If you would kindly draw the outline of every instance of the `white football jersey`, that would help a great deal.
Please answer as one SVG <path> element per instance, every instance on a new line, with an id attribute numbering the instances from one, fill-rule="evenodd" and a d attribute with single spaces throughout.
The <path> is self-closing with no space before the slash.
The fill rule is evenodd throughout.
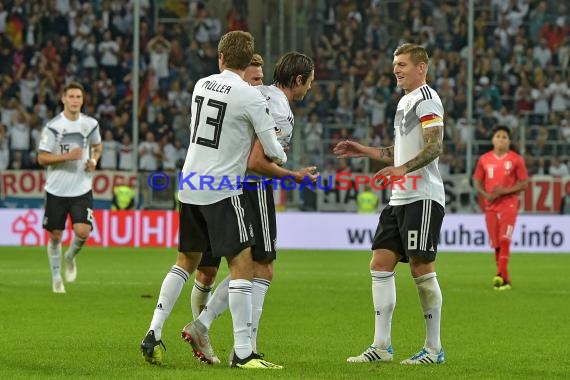
<path id="1" fill-rule="evenodd" d="M 276 127 L 275 127 L 277 138 L 283 147 L 287 146 L 291 140 L 294 124 L 294 116 L 285 93 L 274 85 L 268 86 L 263 85 L 255 87 L 263 94 L 267 101 L 271 115 L 275 121 Z"/>
<path id="2" fill-rule="evenodd" d="M 234 72 L 226 70 L 221 73 L 200 79 L 194 87 L 191 109 L 190 142 L 183 170 L 180 176 L 179 199 L 184 203 L 202 205 L 212 204 L 229 197 L 243 193 L 240 184 L 246 175 L 247 162 L 251 149 L 255 133 L 260 133 L 275 128 L 275 123 L 270 114 L 265 97 L 256 88 L 251 86 Z"/>
<path id="3" fill-rule="evenodd" d="M 436 91 L 425 84 L 417 89 L 403 96 L 398 104 L 394 120 L 395 135 L 394 156 L 394 166 L 399 166 L 416 157 L 424 149 L 423 129 L 438 126 L 443 126 L 443 120 L 444 112 L 442 103 Z M 403 205 L 424 199 L 431 199 L 445 207 L 445 195 L 443 183 L 438 167 L 438 157 L 426 166 L 413 172 L 409 172 L 406 176 L 415 175 L 421 176 L 414 185 L 413 180 L 407 178 L 403 184 L 404 190 L 397 183 L 393 189 L 389 205 Z"/>
<path id="4" fill-rule="evenodd" d="M 48 166 L 45 190 L 53 195 L 63 197 L 73 197 L 85 194 L 92 188 L 92 174 L 85 170 L 87 161 L 90 155 L 90 145 L 102 143 L 97 120 L 82 113 L 76 121 L 68 120 L 62 112 L 47 123 L 42 131 L 39 150 L 58 155 L 64 154 L 78 147 L 82 147 L 83 155 L 82 160 L 72 160 Z"/>
<path id="5" fill-rule="evenodd" d="M 285 93 L 274 85 L 269 86 L 261 85 L 254 87 L 260 91 L 267 101 L 270 113 L 275 122 L 275 129 L 278 141 L 284 147 L 288 146 L 292 137 L 294 122 L 294 116 Z M 248 171 L 248 175 L 254 175 L 261 178 L 261 175 L 252 171 Z"/>

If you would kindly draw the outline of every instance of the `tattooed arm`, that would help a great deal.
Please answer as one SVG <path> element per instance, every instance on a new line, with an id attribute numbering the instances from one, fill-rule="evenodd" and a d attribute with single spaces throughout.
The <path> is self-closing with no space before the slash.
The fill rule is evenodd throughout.
<path id="1" fill-rule="evenodd" d="M 394 165 L 394 145 L 389 147 L 382 148 L 378 148 L 379 154 L 378 152 L 379 155 L 376 159 L 384 164 L 389 165 Z"/>
<path id="2" fill-rule="evenodd" d="M 422 128 L 425 145 L 422 151 L 414 158 L 402 165 L 406 168 L 407 173 L 420 169 L 430 163 L 442 153 L 443 145 L 443 126 L 433 126 L 435 127 Z"/>
<path id="3" fill-rule="evenodd" d="M 368 146 L 364 146 L 354 141 L 345 140 L 338 143 L 333 149 L 333 153 L 339 158 L 348 158 L 367 157 L 381 162 L 386 165 L 394 165 L 394 146 L 379 148 Z"/>

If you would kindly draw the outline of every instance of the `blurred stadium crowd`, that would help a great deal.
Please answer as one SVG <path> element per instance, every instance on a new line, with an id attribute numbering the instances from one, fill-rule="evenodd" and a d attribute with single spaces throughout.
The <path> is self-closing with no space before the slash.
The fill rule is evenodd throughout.
<path id="1" fill-rule="evenodd" d="M 441 96 L 446 112 L 445 151 L 439 162 L 442 174 L 466 173 L 466 142 L 472 141 L 474 157 L 490 148 L 488 133 L 498 123 L 511 128 L 515 148 L 523 152 L 531 174 L 567 175 L 570 155 L 570 70 L 569 6 L 564 2 L 549 0 L 475 0 L 474 122 L 468 122 L 466 115 L 468 37 L 467 22 L 467 1 L 424 0 L 419 1 L 371 0 L 297 0 L 297 19 L 308 27 L 301 50 L 314 58 L 316 83 L 305 101 L 297 105 L 296 138 L 301 140 L 300 151 L 293 152 L 301 163 L 315 163 L 327 171 L 360 171 L 365 169 L 363 160 L 335 160 L 329 148 L 341 139 L 352 138 L 370 145 L 392 145 L 393 134 L 392 119 L 401 93 L 396 89 L 392 71 L 392 50 L 404 41 L 423 44 L 431 54 L 431 84 Z M 222 11 L 210 1 L 141 0 L 142 15 L 140 29 L 141 64 L 138 148 L 132 145 L 132 92 L 131 85 L 133 0 L 0 0 L 0 169 L 38 169 L 36 151 L 42 126 L 60 110 L 59 97 L 61 86 L 71 80 L 79 80 L 87 89 L 84 112 L 99 119 L 105 150 L 99 165 L 101 169 L 134 170 L 133 149 L 138 149 L 140 170 L 175 170 L 185 156 L 188 139 L 188 107 L 193 85 L 198 78 L 217 72 L 217 42 L 224 32 L 237 29 L 248 30 L 248 23 L 263 21 L 251 19 L 247 0 L 223 1 L 226 6 Z M 190 18 L 190 23 L 159 23 L 159 17 Z M 272 67 L 265 67 L 266 83 L 270 82 Z"/>

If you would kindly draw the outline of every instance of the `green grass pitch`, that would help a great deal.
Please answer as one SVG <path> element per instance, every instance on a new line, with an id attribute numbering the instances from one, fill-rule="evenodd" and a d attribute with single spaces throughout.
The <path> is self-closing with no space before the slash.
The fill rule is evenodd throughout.
<path id="1" fill-rule="evenodd" d="M 513 291 L 497 292 L 490 287 L 495 265 L 491 254 L 438 254 L 437 270 L 444 297 L 442 337 L 447 363 L 437 366 L 402 367 L 397 363 L 420 349 L 425 338 L 425 328 L 417 294 L 407 265 L 399 265 L 397 275 L 397 304 L 393 320 L 392 342 L 395 350 L 395 361 L 391 363 L 348 364 L 346 358 L 360 353 L 373 339 L 373 316 L 368 265 L 370 253 L 361 251 L 280 251 L 275 270 L 275 277 L 266 299 L 258 343 L 268 359 L 285 366 L 280 372 L 230 370 L 225 363 L 232 344 L 230 315 L 226 313 L 215 322 L 211 334 L 213 346 L 224 364 L 212 367 L 201 364 L 191 354 L 190 347 L 180 339 L 180 330 L 191 318 L 189 298 L 193 277 L 189 281 L 164 328 L 163 339 L 166 345 L 165 366 L 148 366 L 140 356 L 139 345 L 149 324 L 163 277 L 175 260 L 175 250 L 143 249 L 99 249 L 86 247 L 78 258 L 78 280 L 66 285 L 67 294 L 53 294 L 45 248 L 1 247 L 0 252 L 0 297 L 2 308 L 0 316 L 0 379 L 89 378 L 112 379 L 340 379 L 397 378 L 544 379 L 567 378 L 570 371 L 569 325 L 570 319 L 570 288 L 567 271 L 570 266 L 570 255 L 540 255 L 514 254 L 511 259 Z M 221 275 L 228 273 L 224 263 Z"/>

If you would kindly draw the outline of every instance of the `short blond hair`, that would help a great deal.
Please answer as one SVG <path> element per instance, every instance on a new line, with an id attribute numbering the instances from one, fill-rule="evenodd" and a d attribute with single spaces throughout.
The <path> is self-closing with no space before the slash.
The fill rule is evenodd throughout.
<path id="1" fill-rule="evenodd" d="M 255 53 L 253 56 L 252 60 L 251 58 L 250 66 L 254 66 L 259 67 L 263 66 L 264 62 L 262 56 L 259 54 Z"/>
<path id="2" fill-rule="evenodd" d="M 412 62 L 416 65 L 423 62 L 427 65 L 429 64 L 429 57 L 424 47 L 420 45 L 409 43 L 404 43 L 396 48 L 393 54 L 394 56 L 398 56 L 404 54 L 410 54 L 410 58 Z"/>
<path id="3" fill-rule="evenodd" d="M 225 66 L 231 69 L 245 70 L 249 66 L 254 54 L 254 37 L 249 32 L 239 31 L 232 31 L 223 35 L 218 44 L 218 54 L 223 54 Z"/>

